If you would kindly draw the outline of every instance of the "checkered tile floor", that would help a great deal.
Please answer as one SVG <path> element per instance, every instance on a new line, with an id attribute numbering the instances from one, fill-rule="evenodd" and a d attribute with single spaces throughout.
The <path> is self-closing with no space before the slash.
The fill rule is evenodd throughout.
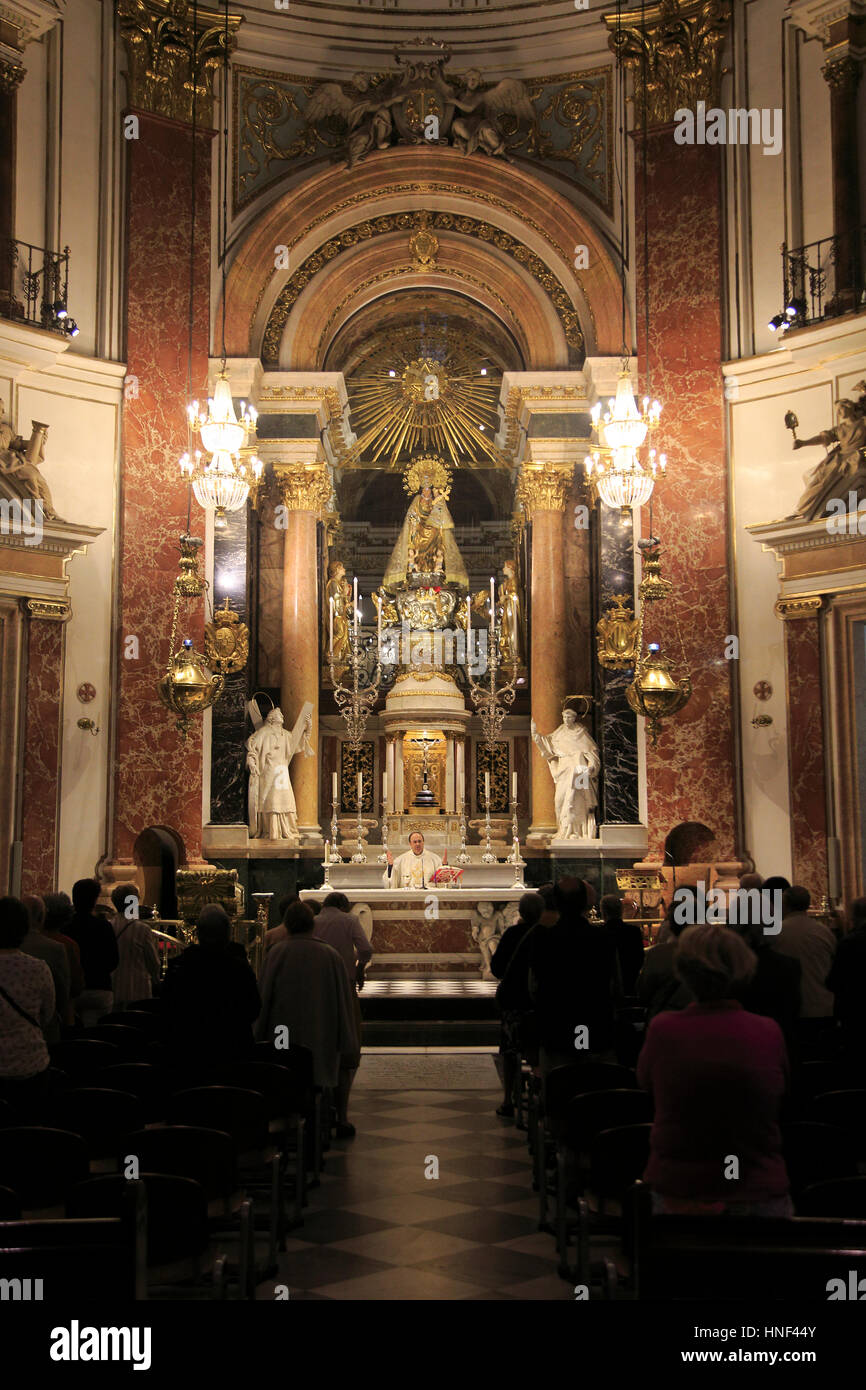
<path id="1" fill-rule="evenodd" d="M 303 1225 L 290 1235 L 277 1280 L 288 1286 L 290 1299 L 367 1300 L 573 1300 L 573 1289 L 557 1275 L 553 1236 L 537 1231 L 537 1200 L 531 1191 L 531 1165 L 525 1135 L 494 1114 L 502 1094 L 497 1090 L 421 1090 L 397 1092 L 370 1089 L 353 1092 L 350 1116 L 358 1131 L 354 1140 L 332 1142 L 320 1188 L 311 1189 Z M 272 1282 L 259 1287 L 259 1299 L 273 1298 Z M 438 1179 L 424 1176 L 432 1167 L 431 1156 L 438 1160 Z"/>

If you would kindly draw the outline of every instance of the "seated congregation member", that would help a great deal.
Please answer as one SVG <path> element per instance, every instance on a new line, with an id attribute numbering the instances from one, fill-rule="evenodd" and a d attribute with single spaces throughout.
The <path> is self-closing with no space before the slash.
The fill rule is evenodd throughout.
<path id="1" fill-rule="evenodd" d="M 112 983 L 115 1009 L 123 1009 L 135 1001 L 151 998 L 159 981 L 159 961 L 153 936 L 150 927 L 138 917 L 139 893 L 135 884 L 117 884 L 110 895 L 115 913 L 112 926 L 118 948 L 118 964 L 112 975 Z"/>
<path id="2" fill-rule="evenodd" d="M 756 967 L 755 955 L 736 933 L 725 926 L 709 924 L 686 928 L 677 940 L 675 970 L 694 998 L 682 1011 L 662 1013 L 651 1022 L 637 1065 L 638 1083 L 653 1096 L 655 1107 L 649 1162 L 643 1178 L 653 1189 L 653 1210 L 660 1214 L 694 1213 L 711 1215 L 788 1216 L 793 1214 L 778 1122 L 779 1107 L 788 1084 L 788 1062 L 783 1036 L 775 1021 L 745 1011 L 736 996 L 745 988 Z"/>
<path id="3" fill-rule="evenodd" d="M 56 1007 L 55 993 L 50 969 L 46 962 L 24 952 L 21 948 L 29 927 L 27 910 L 17 898 L 0 897 L 0 1098 L 7 1100 L 27 1119 L 32 1106 L 37 1103 L 48 1082 L 49 1056 L 45 1032 L 55 1017 Z"/>
<path id="4" fill-rule="evenodd" d="M 860 897 L 851 903 L 849 915 L 850 928 L 839 943 L 833 965 L 826 983 L 835 996 L 835 1014 L 841 1026 L 846 1051 L 851 1061 L 866 1067 L 866 897 Z"/>
<path id="5" fill-rule="evenodd" d="M 364 986 L 365 969 L 373 954 L 372 946 L 358 918 L 352 914 L 348 898 L 340 892 L 331 892 L 325 899 L 315 921 L 313 937 L 334 947 L 342 959 L 349 981 L 359 1056 L 361 1050 L 362 1018 L 358 993 Z M 356 1069 L 341 1064 L 337 1098 L 337 1119 L 336 1134 L 338 1138 L 354 1137 L 355 1130 L 348 1120 L 348 1101 Z"/>
<path id="6" fill-rule="evenodd" d="M 528 1007 L 509 1007 L 504 1003 L 505 993 L 503 983 L 518 950 L 541 917 L 545 907 L 545 901 L 538 892 L 526 892 L 520 899 L 518 905 L 519 919 L 504 932 L 491 959 L 491 972 L 500 982 L 496 996 L 501 1009 L 500 1052 L 502 1059 L 503 1102 L 496 1111 L 497 1115 L 507 1118 L 514 1116 L 513 1095 L 523 1052 L 522 1030 Z M 532 1004 L 528 997 L 520 1003 Z M 524 975 L 524 992 L 526 989 L 526 980 Z"/>
<path id="7" fill-rule="evenodd" d="M 45 961 L 51 972 L 55 992 L 56 1008 L 55 1016 L 46 1029 L 46 1040 L 50 1044 L 60 1041 L 62 1026 L 69 1026 L 73 1022 L 70 1001 L 70 982 L 69 959 L 63 945 L 46 937 L 43 931 L 46 913 L 43 899 L 34 895 L 29 895 L 21 899 L 28 915 L 28 931 L 19 947 L 24 953 Z"/>
<path id="8" fill-rule="evenodd" d="M 806 888 L 794 885 L 783 892 L 781 931 L 771 939 L 772 949 L 784 956 L 797 960 L 801 968 L 801 995 L 799 1033 L 802 1041 L 808 1044 L 810 1038 L 831 1029 L 834 1010 L 834 995 L 827 983 L 836 955 L 836 941 L 832 931 L 825 923 L 808 915 L 810 895 Z"/>
<path id="9" fill-rule="evenodd" d="M 341 1065 L 357 1068 L 360 1061 L 349 981 L 340 955 L 328 943 L 314 939 L 315 917 L 307 903 L 297 902 L 288 908 L 285 920 L 287 939 L 276 944 L 268 954 L 261 980 L 262 1008 L 256 1028 L 256 1038 L 274 1043 L 277 1027 L 287 1028 L 290 1042 L 309 1049 L 313 1055 L 313 1082 L 318 1087 L 338 1088 Z"/>
<path id="10" fill-rule="evenodd" d="M 101 890 L 97 879 L 82 879 L 73 884 L 72 897 L 74 913 L 66 929 L 67 935 L 78 945 L 84 979 L 84 986 L 81 994 L 73 1002 L 78 1016 L 85 1027 L 94 1026 L 103 1015 L 111 1011 L 114 1001 L 112 981 L 112 972 L 117 968 L 119 957 L 117 943 L 111 923 L 93 911 Z"/>
<path id="11" fill-rule="evenodd" d="M 560 915 L 557 923 L 545 930 L 534 932 L 530 952 L 530 993 L 534 1002 L 539 1029 L 541 1074 L 555 1066 L 603 1056 L 613 1045 L 613 1008 L 616 960 L 613 945 L 602 929 L 586 919 L 587 885 L 576 878 L 563 878 L 554 885 L 554 901 Z"/>
<path id="12" fill-rule="evenodd" d="M 602 897 L 600 905 L 605 932 L 612 942 L 616 954 L 622 991 L 624 996 L 633 996 L 644 961 L 644 944 L 640 926 L 634 922 L 626 923 L 623 919 L 623 902 L 618 894 L 609 894 Z"/>
<path id="13" fill-rule="evenodd" d="M 197 922 L 197 944 L 190 945 L 168 967 L 162 996 L 163 1014 L 168 1040 L 179 1057 L 203 1063 L 237 1060 L 252 1052 L 253 1025 L 261 1010 L 261 1001 L 254 973 L 242 949 L 235 949 L 231 939 L 231 923 L 223 907 L 216 903 L 203 907 Z"/>
<path id="14" fill-rule="evenodd" d="M 657 943 L 646 952 L 636 986 L 639 1003 L 646 1009 L 648 1021 L 663 1011 L 682 1009 L 692 998 L 687 987 L 674 971 L 674 963 L 678 938 L 694 918 L 696 903 L 696 890 L 688 886 L 679 886 L 673 895 L 665 916 L 666 939 L 662 941 L 660 931 Z"/>

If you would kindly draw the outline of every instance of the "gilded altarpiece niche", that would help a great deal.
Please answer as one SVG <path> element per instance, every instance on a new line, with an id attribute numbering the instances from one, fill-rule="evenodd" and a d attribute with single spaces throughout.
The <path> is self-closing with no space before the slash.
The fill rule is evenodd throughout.
<path id="1" fill-rule="evenodd" d="M 373 795 L 374 791 L 374 741 L 364 741 L 357 752 L 347 743 L 341 743 L 340 780 L 340 799 L 341 809 L 345 812 L 358 812 L 357 784 L 358 771 L 363 775 L 363 793 L 361 807 L 362 812 L 374 813 Z"/>
<path id="2" fill-rule="evenodd" d="M 445 790 L 447 745 L 443 735 L 439 734 L 427 741 L 427 786 L 433 794 L 435 805 L 432 809 L 437 811 L 445 808 Z M 403 759 L 404 773 L 404 798 L 406 811 L 418 810 L 412 804 L 424 785 L 424 772 L 425 760 L 423 747 L 413 746 L 412 735 L 407 735 L 404 741 Z"/>
<path id="3" fill-rule="evenodd" d="M 486 743 L 476 744 L 475 773 L 475 790 L 476 804 L 480 813 L 485 812 L 485 772 L 490 771 L 491 794 L 490 799 L 490 814 L 508 813 L 510 809 L 509 764 L 509 744 L 505 742 L 496 742 L 491 750 Z"/>

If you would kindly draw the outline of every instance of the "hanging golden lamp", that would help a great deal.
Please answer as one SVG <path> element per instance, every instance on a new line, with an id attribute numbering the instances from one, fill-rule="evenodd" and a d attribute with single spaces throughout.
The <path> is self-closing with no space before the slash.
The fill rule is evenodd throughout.
<path id="1" fill-rule="evenodd" d="M 633 680 L 626 690 L 627 701 L 634 712 L 647 720 L 652 745 L 656 747 L 662 721 L 677 713 L 688 701 L 692 692 L 691 677 L 687 674 L 677 679 L 672 674 L 670 661 L 663 656 L 659 643 L 649 643 L 646 655 L 639 660 Z"/>
<path id="2" fill-rule="evenodd" d="M 182 601 L 200 597 L 206 586 L 197 570 L 197 553 L 203 542 L 186 534 L 180 539 L 181 555 L 178 575 L 174 584 L 174 598 L 168 662 L 165 673 L 158 682 L 157 689 L 162 702 L 176 715 L 176 726 L 182 738 L 186 739 L 191 719 L 213 705 L 222 693 L 225 683 L 224 675 L 210 672 L 203 656 L 196 651 L 192 639 L 184 638 L 179 648 L 175 648 L 179 609 Z"/>
<path id="3" fill-rule="evenodd" d="M 636 647 L 638 658 L 633 679 L 626 691 L 627 701 L 635 713 L 646 719 L 652 746 L 656 746 L 663 721 L 680 711 L 692 696 L 692 683 L 675 609 L 673 615 L 682 658 L 682 674 L 678 676 L 673 672 L 671 660 L 664 656 L 659 642 L 649 642 L 644 655 L 644 624 L 646 603 L 660 602 L 669 597 L 673 589 L 672 582 L 661 577 L 660 557 L 661 541 L 651 536 L 638 543 L 644 559 L 644 573 L 638 590 L 641 600 L 638 637 Z"/>

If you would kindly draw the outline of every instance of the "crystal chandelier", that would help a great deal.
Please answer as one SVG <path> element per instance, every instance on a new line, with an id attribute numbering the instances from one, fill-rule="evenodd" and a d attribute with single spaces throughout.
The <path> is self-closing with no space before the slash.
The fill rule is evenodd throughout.
<path id="1" fill-rule="evenodd" d="M 242 401 L 239 420 L 236 414 L 226 367 L 226 280 L 228 223 L 227 178 L 229 63 L 230 50 L 228 4 L 225 0 L 222 51 L 222 114 L 223 192 L 221 212 L 222 320 L 221 367 L 212 398 L 208 398 L 206 412 L 200 411 L 198 401 L 192 401 L 187 408 L 189 447 L 180 460 L 181 475 L 190 481 L 196 501 L 206 510 L 214 510 L 214 529 L 223 530 L 227 527 L 226 512 L 239 510 L 246 502 L 252 487 L 255 492 L 263 471 L 263 463 L 255 454 L 257 411 Z M 195 185 L 194 166 L 196 137 L 195 106 L 193 102 L 192 175 L 192 227 L 190 239 L 190 308 L 188 384 L 192 373 L 192 299 L 195 214 Z M 199 435 L 205 453 L 192 447 L 194 435 Z"/>
<path id="2" fill-rule="evenodd" d="M 661 409 L 660 403 L 645 397 L 639 411 L 634 395 L 627 358 L 619 374 L 615 399 L 609 399 L 609 410 L 601 417 L 601 403 L 596 403 L 591 413 L 597 443 L 592 453 L 586 456 L 584 463 L 587 480 L 608 507 L 619 507 L 624 513 L 633 506 L 641 507 L 650 500 L 657 474 L 664 476 L 666 468 L 666 455 L 644 446 L 658 425 Z"/>
<path id="3" fill-rule="evenodd" d="M 258 482 L 264 466 L 255 453 L 257 411 L 242 401 L 239 421 L 236 415 L 224 358 L 213 396 L 208 399 L 206 412 L 200 411 L 198 402 L 194 401 L 186 408 L 191 434 L 198 434 L 210 459 L 205 459 L 200 450 L 185 452 L 180 461 L 181 473 L 190 479 L 196 500 L 204 509 L 214 509 L 216 530 L 226 529 L 226 512 L 236 510 L 244 505 L 250 492 L 251 478 Z"/>

